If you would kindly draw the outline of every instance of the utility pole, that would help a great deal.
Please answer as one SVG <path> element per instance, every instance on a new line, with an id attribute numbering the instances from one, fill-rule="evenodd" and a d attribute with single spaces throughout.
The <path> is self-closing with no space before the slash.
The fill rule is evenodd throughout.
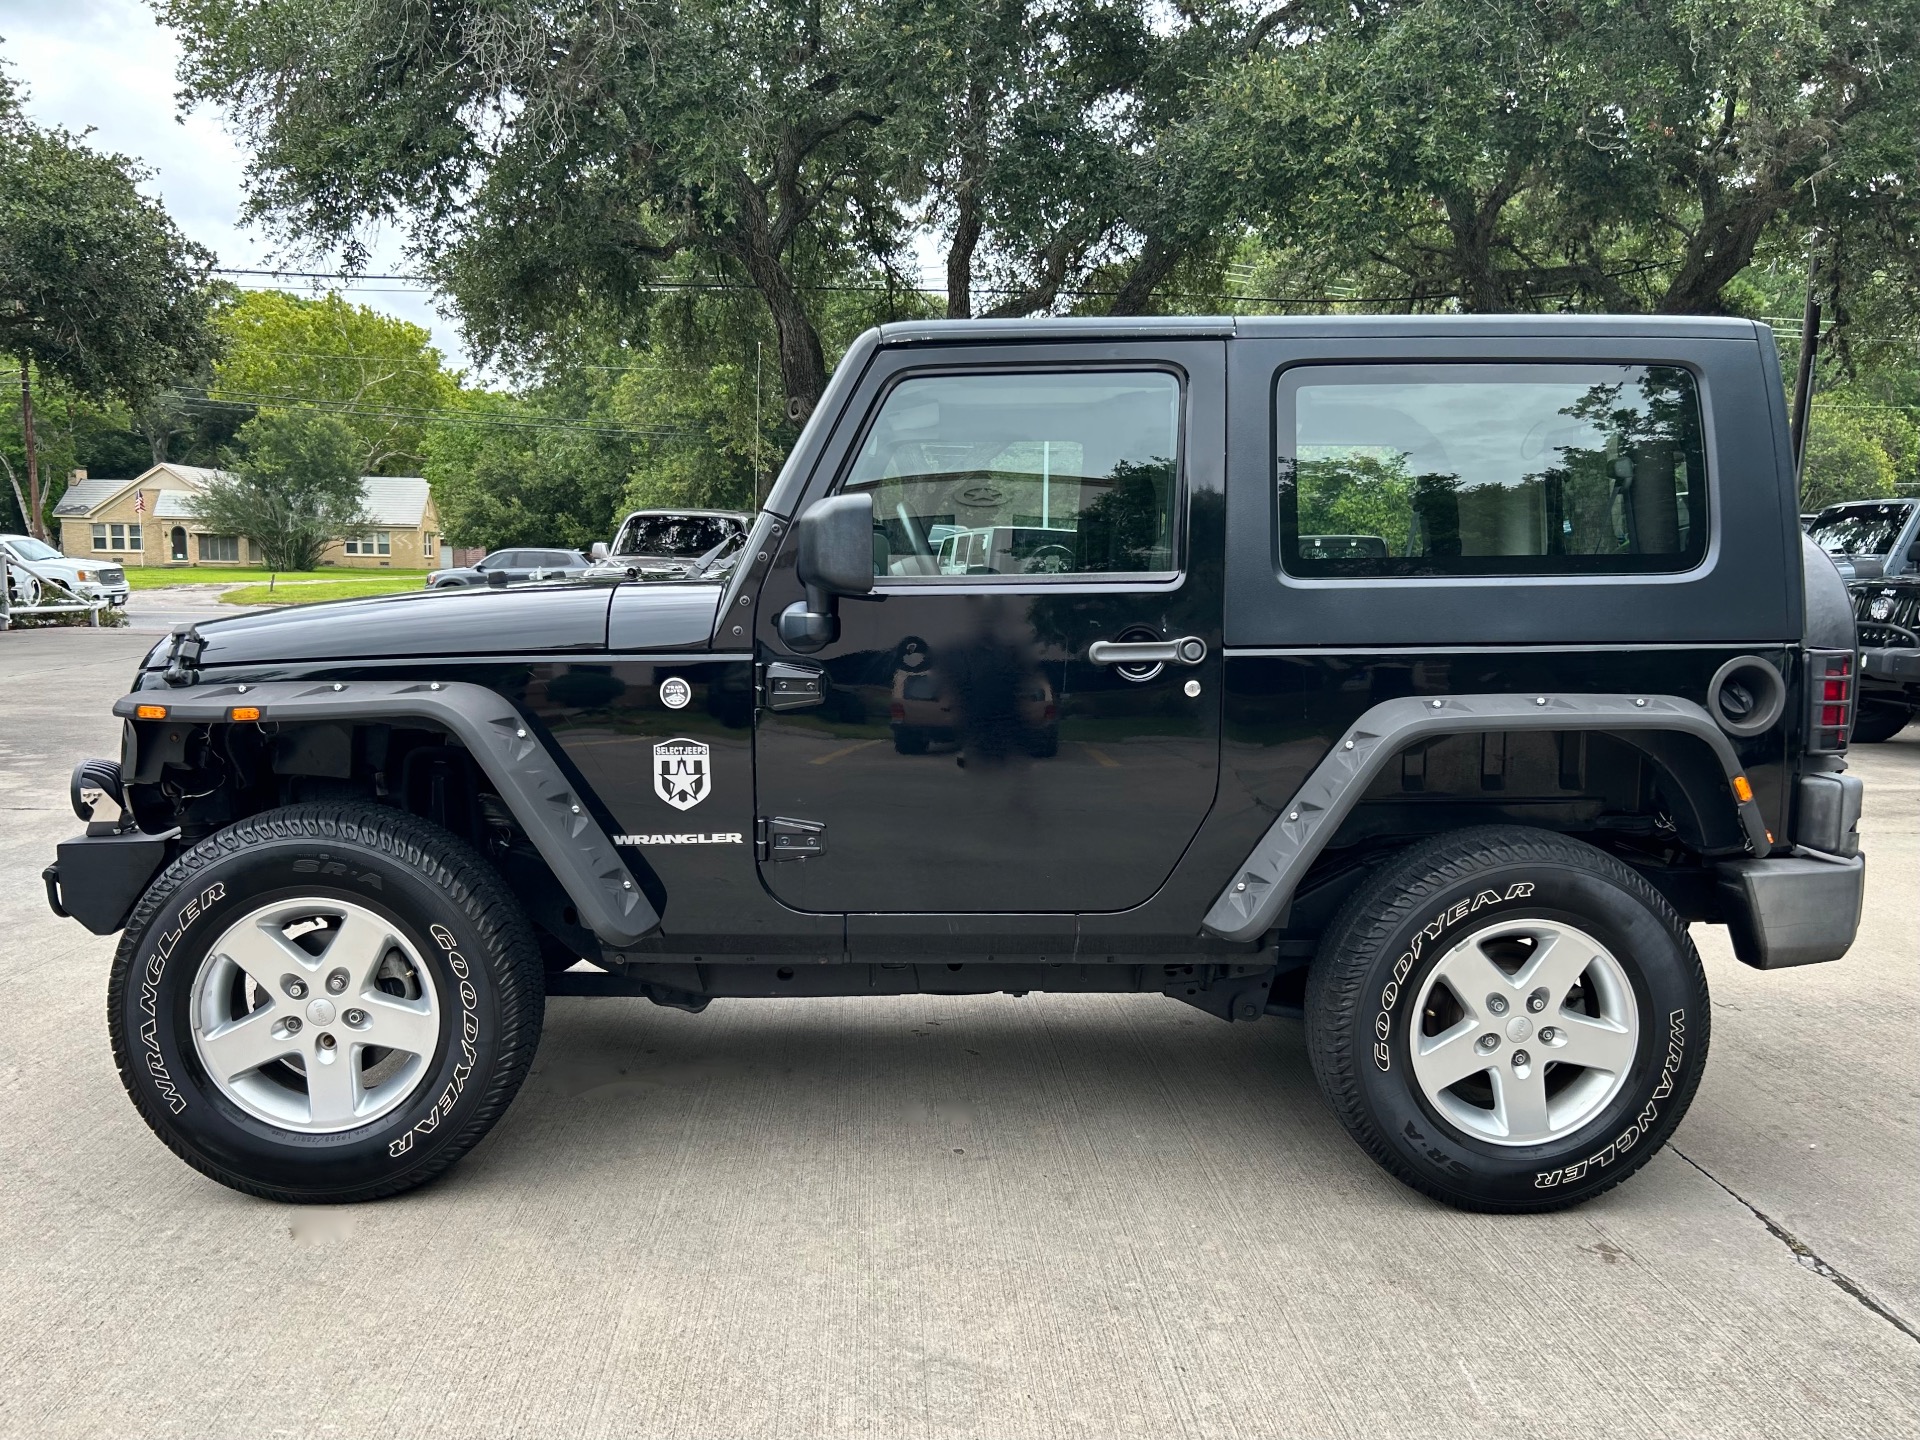
<path id="1" fill-rule="evenodd" d="M 1810 258 L 1803 322 L 1796 374 L 1790 435 L 1797 487 L 1803 481 L 1806 443 L 1821 312 L 1817 289 L 1817 261 Z"/>
<path id="2" fill-rule="evenodd" d="M 28 535 L 45 540 L 44 528 L 40 519 L 41 493 L 37 457 L 37 449 L 28 360 L 23 356 L 20 360 L 20 383 L 25 463 L 28 481 L 30 512 L 25 518 Z"/>

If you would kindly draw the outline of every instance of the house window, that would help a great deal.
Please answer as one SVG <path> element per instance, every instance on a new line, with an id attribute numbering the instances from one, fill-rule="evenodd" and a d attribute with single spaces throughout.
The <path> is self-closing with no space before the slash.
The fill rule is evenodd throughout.
<path id="1" fill-rule="evenodd" d="M 125 550 L 139 551 L 143 549 L 142 523 L 133 523 L 126 526 L 126 539 Z"/>
<path id="2" fill-rule="evenodd" d="M 91 525 L 92 535 L 92 548 L 97 551 L 142 550 L 142 526 L 138 523 L 129 524 L 115 523 L 95 523 Z"/>
<path id="3" fill-rule="evenodd" d="M 233 536 L 203 535 L 199 536 L 200 561 L 204 562 L 235 562 L 239 559 L 238 538 Z"/>
<path id="4" fill-rule="evenodd" d="M 344 552 L 348 555 L 371 556 L 377 555 L 384 556 L 391 554 L 391 532 L 382 530 L 358 537 L 347 538 L 344 542 Z"/>
<path id="5" fill-rule="evenodd" d="M 109 549 L 109 528 L 106 524 L 94 523 L 92 527 L 92 548 L 97 551 L 104 551 Z"/>
<path id="6" fill-rule="evenodd" d="M 434 532 L 423 532 L 422 549 L 423 557 L 430 559 L 434 556 L 436 537 Z"/>

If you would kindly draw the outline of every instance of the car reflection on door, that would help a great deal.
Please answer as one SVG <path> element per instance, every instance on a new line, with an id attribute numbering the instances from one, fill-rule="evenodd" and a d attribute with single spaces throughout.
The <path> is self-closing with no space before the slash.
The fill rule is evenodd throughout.
<path id="1" fill-rule="evenodd" d="M 902 755 L 925 754 L 933 746 L 954 746 L 959 750 L 958 761 L 999 762 L 1018 752 L 1042 760 L 1058 753 L 1058 703 L 1055 689 L 1033 656 L 986 633 L 951 647 L 938 661 L 925 640 L 911 636 L 900 645 L 890 689 L 890 726 L 895 750 Z"/>

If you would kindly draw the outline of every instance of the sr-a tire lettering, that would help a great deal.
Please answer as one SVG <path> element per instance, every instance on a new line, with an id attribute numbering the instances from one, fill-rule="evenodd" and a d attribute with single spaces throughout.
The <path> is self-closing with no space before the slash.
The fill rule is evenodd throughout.
<path id="1" fill-rule="evenodd" d="M 442 926 L 437 923 L 430 926 L 430 934 L 443 951 L 456 979 L 461 1008 L 459 1041 L 461 1057 L 441 1094 L 425 1116 L 399 1137 L 388 1143 L 389 1158 L 399 1158 L 412 1150 L 416 1135 L 428 1136 L 452 1113 L 477 1062 L 477 1042 L 479 1035 L 477 1008 L 478 997 L 470 978 L 471 966 L 457 948 L 457 940 Z"/>
<path id="2" fill-rule="evenodd" d="M 1408 975 L 1429 945 L 1439 940 L 1448 929 L 1484 907 L 1529 898 L 1536 887 L 1530 882 L 1514 882 L 1502 894 L 1489 889 L 1481 889 L 1473 897 L 1461 900 L 1439 913 L 1413 936 L 1409 949 L 1395 962 L 1391 980 L 1383 987 L 1374 1024 L 1375 1042 L 1372 1053 L 1377 1068 L 1383 1073 L 1391 1070 L 1390 1042 L 1393 1011 Z"/>

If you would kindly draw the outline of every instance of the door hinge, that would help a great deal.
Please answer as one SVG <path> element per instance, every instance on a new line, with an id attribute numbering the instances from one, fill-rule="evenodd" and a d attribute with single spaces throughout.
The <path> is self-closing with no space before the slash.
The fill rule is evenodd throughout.
<path id="1" fill-rule="evenodd" d="M 761 817 L 756 820 L 756 854 L 758 859 L 777 861 L 802 860 L 825 855 L 825 822 L 785 817 Z"/>
<path id="2" fill-rule="evenodd" d="M 820 668 L 783 661 L 772 661 L 763 666 L 762 685 L 762 700 L 766 707 L 775 710 L 787 710 L 821 704 L 824 698 L 824 673 Z"/>

